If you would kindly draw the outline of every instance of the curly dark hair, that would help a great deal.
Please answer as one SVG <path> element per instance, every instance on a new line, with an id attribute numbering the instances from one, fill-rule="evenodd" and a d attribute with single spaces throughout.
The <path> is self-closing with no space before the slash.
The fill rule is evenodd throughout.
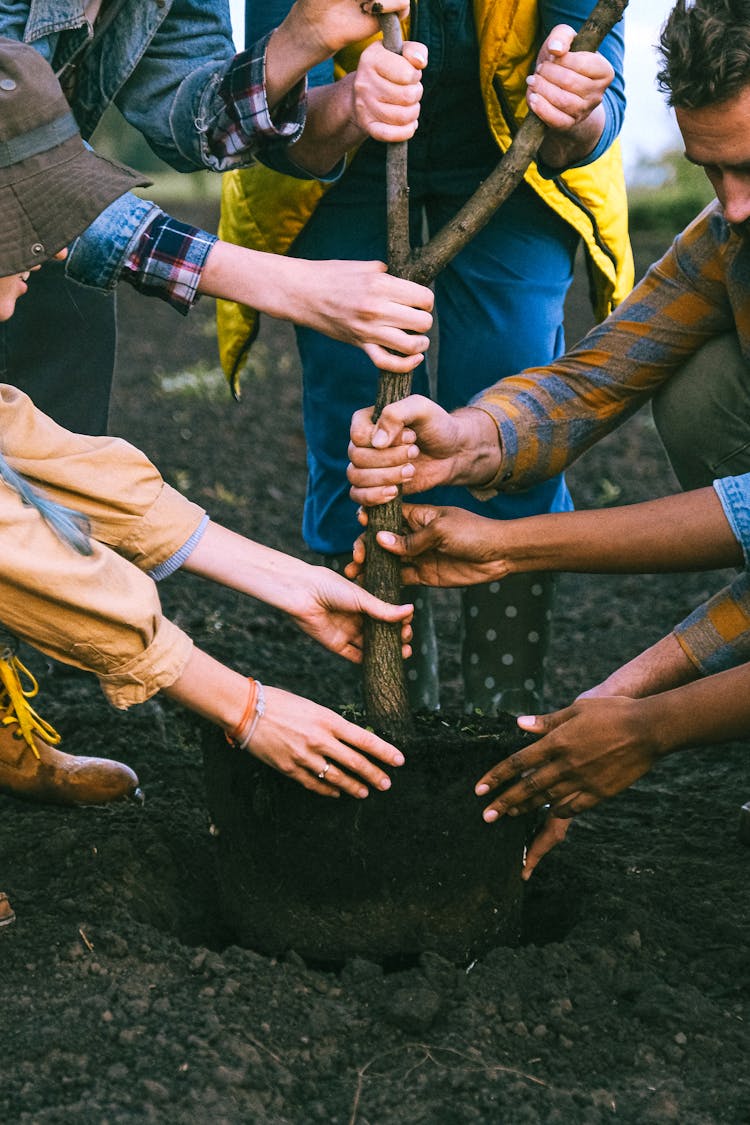
<path id="1" fill-rule="evenodd" d="M 661 31 L 660 44 L 663 65 L 657 76 L 658 85 L 667 95 L 670 106 L 694 109 L 726 100 L 750 82 L 750 0 L 678 0 Z"/>

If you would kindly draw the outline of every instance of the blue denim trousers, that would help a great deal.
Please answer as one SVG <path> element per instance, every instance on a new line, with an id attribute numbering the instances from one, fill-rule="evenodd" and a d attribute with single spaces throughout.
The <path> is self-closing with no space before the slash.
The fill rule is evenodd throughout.
<path id="1" fill-rule="evenodd" d="M 438 357 L 414 373 L 413 391 L 431 395 L 449 411 L 466 404 L 473 395 L 500 378 L 549 362 L 564 351 L 563 317 L 565 297 L 572 278 L 578 236 L 523 183 L 471 243 L 455 257 L 435 281 Z M 479 89 L 477 52 L 471 5 L 463 0 L 427 0 L 417 6 L 416 38 L 429 45 L 430 55 L 419 127 L 408 150 L 412 245 L 418 245 L 453 216 L 497 163 L 500 154 L 488 129 Z M 348 433 L 352 412 L 375 401 L 378 371 L 360 350 L 302 328 L 296 332 L 303 369 L 303 411 L 308 453 L 308 482 L 302 530 L 309 548 L 324 554 L 346 553 L 359 530 L 346 479 Z M 386 259 L 385 146 L 370 140 L 362 146 L 342 179 L 328 191 L 290 252 L 309 259 Z M 563 478 L 558 477 L 522 493 L 479 503 L 465 489 L 445 488 L 430 494 L 431 501 L 453 504 L 502 519 L 573 507 Z"/>

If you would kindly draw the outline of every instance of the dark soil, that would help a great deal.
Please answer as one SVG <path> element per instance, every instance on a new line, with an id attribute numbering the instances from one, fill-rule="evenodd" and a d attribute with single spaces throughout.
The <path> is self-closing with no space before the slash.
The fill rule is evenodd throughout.
<path id="1" fill-rule="evenodd" d="M 44 660 L 30 657 L 45 686 L 43 714 L 58 725 L 69 751 L 112 755 L 139 771 L 146 803 L 69 811 L 2 799 L 0 887 L 7 891 L 19 917 L 0 937 L 3 1043 L 0 1058 L 0 1120 L 39 1123 L 338 1123 L 342 1125 L 490 1123 L 586 1125 L 614 1121 L 687 1125 L 750 1122 L 750 957 L 749 849 L 738 842 L 739 809 L 750 794 L 746 744 L 724 745 L 673 757 L 625 794 L 577 820 L 566 842 L 545 860 L 527 890 L 523 943 L 514 949 L 499 945 L 467 965 L 429 952 L 395 966 L 356 956 L 334 969 L 307 962 L 293 948 L 275 957 L 237 946 L 222 917 L 200 751 L 205 727 L 170 704 L 156 701 L 123 715 L 109 710 L 96 684 L 80 675 L 46 675 Z M 173 483 L 207 505 L 216 518 L 273 546 L 301 554 L 299 527 L 305 470 L 298 373 L 289 329 L 266 323 L 242 403 L 233 404 L 216 374 L 212 303 L 204 301 L 185 323 L 161 304 L 122 292 L 119 380 L 111 428 L 146 449 Z M 711 574 L 679 577 L 563 577 L 549 672 L 549 707 L 560 705 L 663 634 L 724 577 Z M 360 702 L 357 671 L 318 649 L 275 612 L 179 574 L 162 588 L 167 609 L 207 650 L 262 679 L 336 707 Z M 646 411 L 586 456 L 570 475 L 579 506 L 638 500 L 674 489 Z M 459 708 L 456 599 L 447 591 L 439 603 L 445 709 Z M 583 281 L 571 297 L 570 339 L 588 325 Z M 658 242 L 638 246 L 641 267 L 657 252 Z"/>

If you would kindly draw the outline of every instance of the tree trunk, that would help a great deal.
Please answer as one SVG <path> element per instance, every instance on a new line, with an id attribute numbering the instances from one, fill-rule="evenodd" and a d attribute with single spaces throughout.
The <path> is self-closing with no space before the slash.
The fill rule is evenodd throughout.
<path id="1" fill-rule="evenodd" d="M 390 144 L 387 156 L 388 263 L 390 273 L 428 285 L 464 246 L 480 231 L 520 182 L 537 154 L 547 128 L 533 112 L 529 111 L 504 157 L 463 208 L 423 247 L 412 255 L 410 248 L 406 143 Z M 382 734 L 398 742 L 412 727 L 400 650 L 400 627 L 370 621 L 366 624 L 363 666 L 363 690 L 368 721 Z M 369 509 L 365 587 L 382 599 L 397 604 L 401 587 L 399 560 L 380 548 L 374 539 L 378 530 L 402 531 L 401 494 L 392 501 Z M 629 0 L 600 0 L 574 39 L 571 50 L 595 51 L 622 16 Z M 409 395 L 412 376 L 381 372 L 373 420 L 377 420 L 384 406 Z M 397 16 L 390 14 L 380 16 L 385 47 L 400 54 L 403 47 L 400 26 Z"/>

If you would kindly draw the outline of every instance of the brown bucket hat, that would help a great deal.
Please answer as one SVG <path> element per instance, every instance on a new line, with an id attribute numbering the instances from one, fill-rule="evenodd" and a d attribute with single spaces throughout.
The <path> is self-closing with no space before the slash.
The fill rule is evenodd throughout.
<path id="1" fill-rule="evenodd" d="M 81 233 L 116 198 L 135 187 L 148 185 L 151 181 L 131 169 L 95 154 L 85 147 L 63 92 L 48 63 L 33 47 L 0 36 L 0 277 L 21 273 L 49 259 Z"/>

